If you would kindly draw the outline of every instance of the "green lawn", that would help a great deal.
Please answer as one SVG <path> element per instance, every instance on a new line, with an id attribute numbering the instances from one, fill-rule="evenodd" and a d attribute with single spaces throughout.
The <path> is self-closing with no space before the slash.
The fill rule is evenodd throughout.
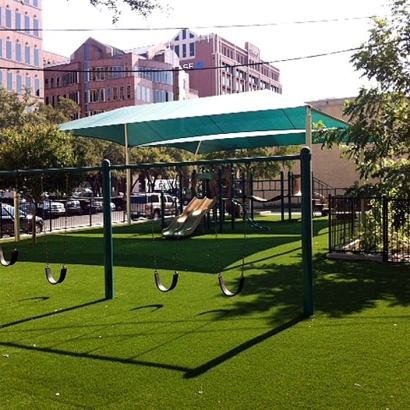
<path id="1" fill-rule="evenodd" d="M 270 231 L 257 231 L 238 222 L 235 233 L 227 226 L 224 234 L 198 236 L 179 241 L 163 240 L 157 233 L 153 242 L 150 223 L 114 228 L 115 299 L 105 300 L 103 240 L 101 229 L 40 237 L 36 246 L 28 239 L 18 243 L 19 259 L 14 266 L 0 268 L 0 409 L 267 409 L 392 409 L 410 409 L 410 320 L 410 286 L 408 265 L 400 265 L 326 260 L 327 220 L 319 218 L 314 221 L 315 317 L 302 319 L 303 303 L 301 260 L 300 221 L 281 222 L 272 217 L 259 219 L 260 224 L 270 225 Z M 241 294 L 233 298 L 223 296 L 218 285 L 217 273 L 221 267 L 228 287 L 234 291 L 240 276 L 243 250 L 245 254 L 245 287 Z M 164 284 L 169 286 L 175 266 L 181 272 L 177 288 L 169 293 L 158 292 L 154 282 L 155 259 Z M 56 277 L 63 263 L 68 267 L 67 278 L 61 285 L 51 286 L 45 279 L 46 254 Z M 7 259 L 15 243 L 7 241 L 1 244 Z"/>

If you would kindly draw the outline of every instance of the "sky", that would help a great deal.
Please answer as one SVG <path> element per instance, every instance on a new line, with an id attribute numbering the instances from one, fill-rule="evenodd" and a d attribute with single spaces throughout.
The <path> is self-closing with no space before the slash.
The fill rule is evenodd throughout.
<path id="1" fill-rule="evenodd" d="M 361 73 L 355 71 L 350 60 L 353 51 L 337 53 L 341 51 L 357 48 L 369 38 L 369 30 L 372 26 L 370 16 L 384 16 L 390 13 L 389 0 L 345 0 L 341 2 L 326 0 L 253 0 L 247 3 L 236 0 L 160 0 L 161 4 L 170 6 L 167 12 L 156 12 L 146 19 L 124 6 L 119 22 L 113 25 L 111 12 L 104 8 L 100 10 L 90 5 L 88 0 L 43 0 L 43 49 L 68 57 L 91 36 L 101 42 L 125 50 L 171 40 L 181 28 L 189 28 L 198 34 L 216 33 L 240 47 L 244 47 L 247 41 L 261 49 L 261 59 L 279 68 L 284 96 L 302 102 L 336 98 L 346 98 L 356 96 L 360 87 L 368 85 L 367 81 L 361 77 Z"/>

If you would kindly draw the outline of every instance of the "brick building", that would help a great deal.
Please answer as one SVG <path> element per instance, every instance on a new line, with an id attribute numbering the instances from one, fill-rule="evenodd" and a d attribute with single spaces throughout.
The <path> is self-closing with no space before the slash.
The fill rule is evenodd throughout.
<path id="1" fill-rule="evenodd" d="M 179 60 L 175 53 L 163 44 L 137 48 L 129 51 L 125 51 L 99 42 L 92 38 L 88 38 L 71 56 L 69 60 L 64 62 L 47 64 L 44 75 L 45 93 L 45 103 L 56 107 L 60 96 L 71 99 L 81 107 L 81 117 L 89 116 L 123 107 L 176 100 L 175 96 L 180 99 L 192 98 L 198 96 L 189 89 L 189 77 L 183 70 L 175 70 L 179 65 Z"/>
<path id="2" fill-rule="evenodd" d="M 179 57 L 182 67 L 189 71 L 191 87 L 197 90 L 200 97 L 237 93 L 264 89 L 268 89 L 280 94 L 282 93 L 282 86 L 280 82 L 280 70 L 267 63 L 263 62 L 259 48 L 247 42 L 244 49 L 215 34 L 203 35 L 199 36 L 191 30 L 183 29 L 170 41 L 170 46 Z"/>
<path id="3" fill-rule="evenodd" d="M 10 92 L 22 93 L 24 86 L 30 88 L 32 93 L 41 99 L 43 98 L 43 81 L 42 34 L 40 29 L 42 26 L 42 0 L 24 0 L 24 2 L 13 0 L 0 0 L 0 44 L 0 84 Z"/>

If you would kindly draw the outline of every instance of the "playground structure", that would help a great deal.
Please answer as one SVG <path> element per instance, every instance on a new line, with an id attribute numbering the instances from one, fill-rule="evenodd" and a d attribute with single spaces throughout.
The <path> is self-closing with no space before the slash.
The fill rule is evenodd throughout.
<path id="1" fill-rule="evenodd" d="M 178 163 L 168 163 L 121 165 L 111 165 L 108 160 L 104 160 L 101 167 L 63 168 L 10 171 L 0 171 L 0 175 L 6 175 L 46 173 L 64 173 L 84 171 L 98 171 L 102 173 L 103 181 L 103 199 L 104 209 L 103 213 L 104 257 L 104 265 L 105 299 L 114 299 L 114 273 L 112 219 L 111 210 L 111 173 L 116 170 L 137 169 L 154 167 L 187 166 L 195 166 L 219 165 L 227 163 L 260 162 L 291 160 L 299 160 L 301 165 L 302 219 L 301 229 L 302 241 L 302 267 L 304 295 L 303 300 L 303 311 L 306 317 L 312 315 L 314 311 L 313 304 L 313 276 L 312 253 L 312 200 L 311 155 L 310 149 L 305 146 L 298 155 L 231 159 L 227 160 L 197 161 Z M 218 276 L 221 288 L 227 296 L 232 296 L 238 292 L 225 291 L 221 273 Z M 224 201 L 220 200 L 218 206 L 223 207 Z M 239 287 L 243 286 L 243 277 L 242 275 Z M 223 199 L 222 192 L 219 192 L 219 198 Z M 222 218 L 220 218 L 220 228 L 222 228 Z"/>
<path id="2" fill-rule="evenodd" d="M 206 197 L 202 198 L 194 197 L 184 210 L 182 214 L 178 216 L 164 229 L 162 231 L 163 237 L 184 237 L 192 235 L 206 213 L 212 208 L 215 203 L 215 198 L 211 199 Z"/>

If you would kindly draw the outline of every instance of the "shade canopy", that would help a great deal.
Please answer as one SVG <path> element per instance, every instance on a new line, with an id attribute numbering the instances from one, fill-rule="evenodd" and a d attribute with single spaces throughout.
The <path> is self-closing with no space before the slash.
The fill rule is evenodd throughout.
<path id="1" fill-rule="evenodd" d="M 296 145 L 303 145 L 308 143 L 306 139 L 307 127 L 307 112 L 311 113 L 312 124 L 322 122 L 326 128 L 344 128 L 349 125 L 342 120 L 331 116 L 305 103 L 291 101 L 278 94 L 265 90 L 259 91 L 162 103 L 126 107 L 62 124 L 60 129 L 78 136 L 98 138 L 117 143 L 127 147 L 147 146 L 173 146 L 199 153 L 227 150 L 273 146 Z"/>

